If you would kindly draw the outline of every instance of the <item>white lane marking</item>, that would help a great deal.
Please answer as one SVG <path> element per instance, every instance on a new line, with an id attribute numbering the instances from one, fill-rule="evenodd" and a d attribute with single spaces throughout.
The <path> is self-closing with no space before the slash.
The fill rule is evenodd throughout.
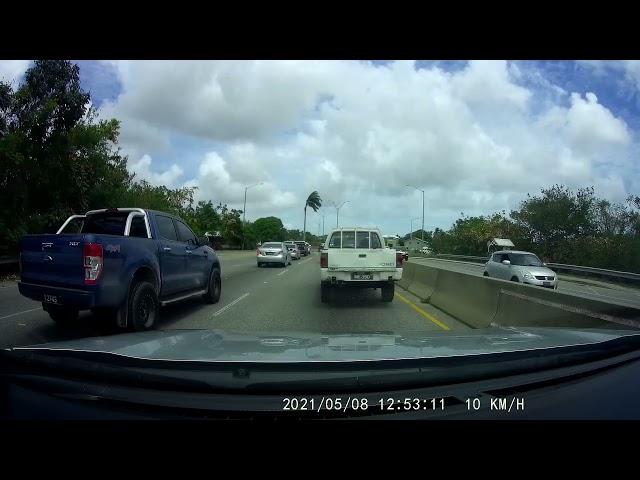
<path id="1" fill-rule="evenodd" d="M 277 276 L 280 276 L 284 274 L 289 270 L 286 269 L 277 274 Z"/>
<path id="2" fill-rule="evenodd" d="M 235 300 L 219 310 L 213 315 L 217 316 L 223 313 L 228 309 L 236 304 L 240 301 L 245 298 L 250 294 L 247 292 Z"/>
<path id="3" fill-rule="evenodd" d="M 36 308 L 19 312 L 15 313 L 2 317 L 0 317 L 0 321 L 1 320 L 8 318 L 26 313 L 35 311 L 43 309 L 40 307 L 37 308 Z"/>

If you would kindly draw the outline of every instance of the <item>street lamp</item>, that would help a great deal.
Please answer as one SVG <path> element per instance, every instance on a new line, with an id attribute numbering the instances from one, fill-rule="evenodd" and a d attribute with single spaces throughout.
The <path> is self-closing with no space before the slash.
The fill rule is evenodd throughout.
<path id="1" fill-rule="evenodd" d="M 242 249 L 244 250 L 245 242 L 245 238 L 246 218 L 246 203 L 247 193 L 248 189 L 252 188 L 256 186 L 264 184 L 262 183 L 264 182 L 259 182 L 245 187 L 244 197 L 243 216 L 243 230 Z"/>
<path id="2" fill-rule="evenodd" d="M 339 224 L 339 211 L 346 203 L 350 203 L 350 201 L 346 200 L 347 201 L 343 201 L 339 206 L 334 202 L 333 201 L 331 202 L 334 206 L 336 209 L 336 228 L 338 228 Z"/>
<path id="3" fill-rule="evenodd" d="M 413 229 L 413 222 L 416 220 L 420 220 L 420 217 L 415 217 L 417 218 L 412 218 L 411 221 L 410 238 L 410 239 L 414 238 L 412 237 Z"/>
<path id="4" fill-rule="evenodd" d="M 413 188 L 421 192 L 422 192 L 422 223 L 421 238 L 423 242 L 424 240 L 424 199 L 425 191 L 416 187 L 412 185 L 407 184 L 404 186 L 408 187 Z"/>

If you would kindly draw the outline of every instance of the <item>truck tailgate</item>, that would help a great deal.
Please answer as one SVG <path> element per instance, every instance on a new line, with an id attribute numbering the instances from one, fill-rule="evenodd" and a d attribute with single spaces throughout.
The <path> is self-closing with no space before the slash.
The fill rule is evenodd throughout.
<path id="1" fill-rule="evenodd" d="M 387 249 L 328 249 L 328 270 L 357 271 L 395 271 L 396 266 L 395 257 L 395 251 Z"/>
<path id="2" fill-rule="evenodd" d="M 84 240 L 82 234 L 44 234 L 42 235 L 27 235 L 22 238 L 20 247 L 21 257 L 21 281 L 27 283 L 66 287 L 67 288 L 84 288 L 84 274 L 82 253 Z"/>

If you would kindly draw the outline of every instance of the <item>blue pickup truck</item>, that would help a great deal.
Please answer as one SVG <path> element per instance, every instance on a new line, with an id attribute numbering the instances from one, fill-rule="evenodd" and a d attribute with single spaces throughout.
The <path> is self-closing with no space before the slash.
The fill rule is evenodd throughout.
<path id="1" fill-rule="evenodd" d="M 152 329 L 157 323 L 161 306 L 195 296 L 201 296 L 207 303 L 218 303 L 221 293 L 221 269 L 219 260 L 206 237 L 197 237 L 189 227 L 177 217 L 161 212 L 136 208 L 94 210 L 69 217 L 55 234 L 25 235 L 20 242 L 20 274 L 19 291 L 24 296 L 42 303 L 43 308 L 55 322 L 66 325 L 75 323 L 81 310 L 90 310 L 100 317 L 110 319 L 119 327 L 139 331 Z"/>

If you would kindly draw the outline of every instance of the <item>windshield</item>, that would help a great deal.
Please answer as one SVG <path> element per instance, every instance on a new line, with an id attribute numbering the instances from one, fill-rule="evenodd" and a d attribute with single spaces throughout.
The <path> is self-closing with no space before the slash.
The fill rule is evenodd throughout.
<path id="1" fill-rule="evenodd" d="M 542 263 L 538 257 L 532 254 L 519 254 L 513 253 L 509 255 L 511 264 L 519 266 L 532 266 L 537 267 L 542 266 Z"/>
<path id="2" fill-rule="evenodd" d="M 468 357 L 479 352 L 488 354 L 579 341 L 603 331 L 640 331 L 640 109 L 640 63 L 567 61 L 226 60 L 222 61 L 44 60 L 0 62 L 0 349 L 68 341 L 80 353 L 93 340 L 125 357 L 151 355 L 171 361 L 193 355 L 206 362 L 255 361 L 356 362 L 416 356 Z M 103 209 L 70 227 L 65 234 L 55 234 L 69 217 Z M 123 236 L 129 211 L 142 208 L 148 215 L 133 218 L 129 237 Z"/>

